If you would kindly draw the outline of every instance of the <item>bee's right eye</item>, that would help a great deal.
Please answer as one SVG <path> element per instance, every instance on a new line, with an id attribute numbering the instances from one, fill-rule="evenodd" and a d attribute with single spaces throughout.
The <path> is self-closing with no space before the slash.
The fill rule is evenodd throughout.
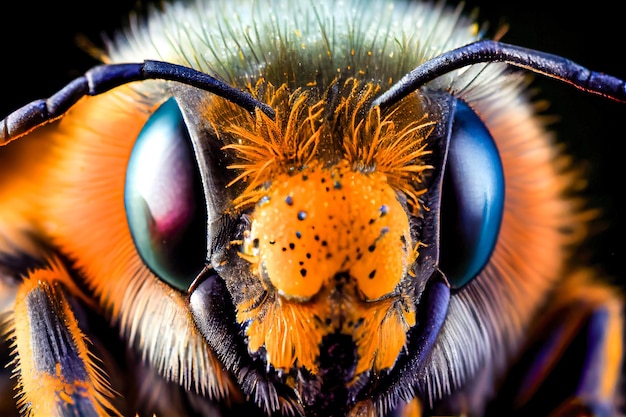
<path id="1" fill-rule="evenodd" d="M 140 133 L 132 151 L 127 169 L 125 191 L 125 201 L 127 220 L 136 249 L 147 266 L 164 281 L 183 291 L 187 289 L 204 266 L 207 254 L 207 212 L 199 170 L 188 130 L 176 100 L 171 98 L 159 107 L 151 116 Z"/>

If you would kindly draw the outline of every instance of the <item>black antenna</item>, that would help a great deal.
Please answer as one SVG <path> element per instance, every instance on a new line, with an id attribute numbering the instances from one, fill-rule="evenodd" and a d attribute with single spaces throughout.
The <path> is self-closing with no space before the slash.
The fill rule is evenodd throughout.
<path id="1" fill-rule="evenodd" d="M 36 100 L 24 106 L 10 114 L 0 122 L 0 146 L 13 140 L 44 124 L 52 121 L 60 117 L 82 97 L 98 95 L 117 87 L 131 82 L 152 79 L 159 79 L 179 82 L 199 88 L 215 94 L 234 103 L 251 112 L 258 108 L 273 119 L 275 115 L 274 110 L 266 104 L 256 99 L 246 92 L 239 90 L 207 74 L 188 67 L 160 61 L 147 60 L 143 63 L 136 63 L 101 65 L 91 69 L 82 76 L 72 81 L 59 91 L 47 99 Z"/>
<path id="2" fill-rule="evenodd" d="M 396 103 L 428 82 L 440 76 L 463 67 L 479 63 L 504 62 L 572 85 L 577 88 L 590 93 L 600 95 L 621 102 L 626 102 L 626 85 L 624 81 L 612 76 L 590 70 L 570 60 L 556 55 L 490 40 L 481 40 L 444 53 L 428 61 L 411 71 L 375 100 L 371 105 L 386 108 Z"/>

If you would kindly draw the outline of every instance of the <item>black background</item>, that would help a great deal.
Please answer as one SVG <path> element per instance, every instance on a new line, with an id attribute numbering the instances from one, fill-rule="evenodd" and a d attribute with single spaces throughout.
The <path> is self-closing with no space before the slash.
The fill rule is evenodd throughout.
<path id="1" fill-rule="evenodd" d="M 126 1 L 106 2 L 84 2 L 72 0 L 63 2 L 47 2 L 39 4 L 25 1 L 11 3 L 11 10 L 3 12 L 3 23 L 0 27 L 2 46 L 0 53 L 0 117 L 30 100 L 48 96 L 97 62 L 76 44 L 75 37 L 80 34 L 98 44 L 103 33 L 112 33 L 114 29 L 124 25 L 130 12 L 144 10 L 148 2 Z M 626 162 L 621 146 L 626 136 L 621 125 L 626 118 L 626 105 L 583 93 L 559 82 L 538 78 L 535 83 L 541 88 L 543 97 L 550 100 L 549 114 L 559 115 L 559 120 L 554 128 L 560 132 L 560 136 L 584 165 L 590 182 L 589 194 L 592 202 L 604 209 L 604 232 L 589 240 L 588 248 L 593 250 L 593 262 L 601 263 L 620 283 L 625 281 L 621 263 L 626 257 L 624 209 L 622 205 Z M 590 2 L 574 6 L 574 2 L 525 1 L 491 4 L 478 0 L 472 0 L 465 3 L 467 11 L 478 7 L 479 21 L 489 21 L 492 29 L 505 22 L 510 28 L 503 40 L 513 43 L 565 56 L 589 68 L 626 78 L 626 68 L 622 54 L 625 48 L 624 22 L 622 13 L 606 2 Z"/>

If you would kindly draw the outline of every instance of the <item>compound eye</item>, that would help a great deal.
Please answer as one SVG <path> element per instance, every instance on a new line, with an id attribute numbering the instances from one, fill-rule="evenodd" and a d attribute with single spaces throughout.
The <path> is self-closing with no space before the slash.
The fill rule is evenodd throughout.
<path id="1" fill-rule="evenodd" d="M 186 291 L 205 264 L 207 253 L 207 212 L 199 170 L 188 131 L 177 102 L 173 97 L 160 106 L 151 116 L 140 133 L 133 148 L 127 168 L 125 190 L 125 204 L 128 223 L 135 246 L 144 263 L 160 278 L 174 287 Z"/>
<path id="2" fill-rule="evenodd" d="M 440 269 L 445 274 L 453 288 L 460 288 L 469 282 L 478 275 L 490 258 L 497 241 L 504 209 L 504 199 L 505 189 L 503 167 L 497 147 L 490 133 L 480 118 L 466 103 L 458 100 L 451 135 L 447 162 L 444 173 L 441 206 Z"/>

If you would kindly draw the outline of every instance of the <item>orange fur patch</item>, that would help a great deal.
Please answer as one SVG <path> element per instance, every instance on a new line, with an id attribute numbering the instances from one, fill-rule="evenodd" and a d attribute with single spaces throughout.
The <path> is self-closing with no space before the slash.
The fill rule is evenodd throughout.
<path id="1" fill-rule="evenodd" d="M 53 410 L 58 410 L 62 402 L 73 402 L 72 396 L 79 395 L 89 402 L 100 415 L 121 415 L 115 410 L 110 401 L 113 394 L 103 370 L 98 367 L 88 347 L 89 342 L 78 326 L 78 323 L 64 295 L 62 286 L 71 282 L 66 270 L 58 263 L 52 263 L 49 269 L 39 269 L 32 272 L 24 281 L 18 292 L 15 305 L 14 326 L 13 334 L 15 335 L 14 351 L 16 358 L 18 377 L 18 407 L 24 410 L 27 415 L 36 416 L 50 415 Z M 28 295 L 33 291 L 42 291 L 59 308 L 53 313 L 62 315 L 59 319 L 66 327 L 67 332 L 71 335 L 71 349 L 75 352 L 81 363 L 75 365 L 85 368 L 87 379 L 78 381 L 68 381 L 61 371 L 60 364 L 57 364 L 55 375 L 38 370 L 33 343 L 41 343 L 31 336 L 31 319 L 28 312 L 33 306 L 26 306 Z"/>

